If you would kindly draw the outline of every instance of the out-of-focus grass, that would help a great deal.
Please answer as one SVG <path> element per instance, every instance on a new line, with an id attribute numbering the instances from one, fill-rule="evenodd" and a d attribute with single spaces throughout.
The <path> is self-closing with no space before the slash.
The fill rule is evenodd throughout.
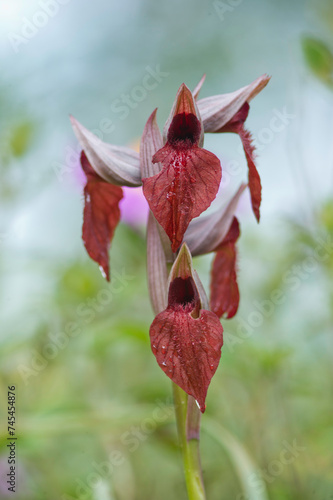
<path id="1" fill-rule="evenodd" d="M 97 299 L 107 287 L 96 266 L 87 259 L 70 262 L 50 262 L 46 268 L 53 290 L 42 300 L 43 315 L 38 302 L 27 314 L 26 321 L 33 317 L 38 326 L 25 338 L 13 340 L 9 334 L 3 342 L 0 356 L 2 365 L 1 394 L 5 401 L 7 384 L 17 384 L 19 470 L 21 476 L 18 497 L 26 500 L 70 498 L 104 499 L 186 498 L 170 397 L 170 382 L 159 369 L 151 353 L 148 338 L 149 325 L 152 319 L 145 280 L 145 243 L 140 235 L 124 225 L 118 229 L 111 255 L 111 269 L 126 273 L 123 285 L 103 303 Z M 223 426 L 255 464 L 254 481 L 263 475 L 270 499 L 327 499 L 332 489 L 331 466 L 332 433 L 330 403 L 326 396 L 332 389 L 332 308 L 332 254 L 304 277 L 299 283 L 286 283 L 283 277 L 296 265 L 303 266 L 306 258 L 317 243 L 308 228 L 291 225 L 288 238 L 277 248 L 264 241 L 245 240 L 241 246 L 241 266 L 264 266 L 267 272 L 262 282 L 241 282 L 242 306 L 238 317 L 229 322 L 224 321 L 225 343 L 221 364 L 209 390 L 206 419 L 214 426 Z M 204 423 L 202 435 L 202 459 L 208 498 L 243 498 L 239 475 L 223 437 L 206 432 Z M 317 229 L 324 239 L 332 236 L 332 203 L 328 202 L 320 211 Z M 267 298 L 278 288 L 285 300 L 282 305 L 267 304 Z M 311 300 L 317 302 L 317 294 L 323 294 L 325 301 L 317 315 L 313 315 Z M 110 469 L 101 467 L 116 450 L 121 454 Z M 77 326 L 72 339 L 65 333 L 73 322 Z M 258 312 L 258 326 L 251 326 L 251 312 Z M 309 313 L 300 300 L 300 294 L 309 304 Z M 296 443 L 295 456 L 286 451 Z M 257 303 L 267 308 L 261 313 Z M 97 477 L 103 478 L 102 483 L 95 484 Z M 82 304 L 87 314 L 81 316 Z"/>

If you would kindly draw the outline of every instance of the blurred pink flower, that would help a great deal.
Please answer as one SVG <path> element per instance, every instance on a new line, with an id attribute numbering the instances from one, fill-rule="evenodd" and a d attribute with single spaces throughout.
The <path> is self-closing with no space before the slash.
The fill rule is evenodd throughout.
<path id="1" fill-rule="evenodd" d="M 71 163 L 70 180 L 71 184 L 75 189 L 79 189 L 82 190 L 82 189 L 86 183 L 86 177 L 83 170 L 82 171 L 80 160 L 80 153 L 77 153 L 77 158 L 75 153 L 74 152 L 71 156 Z"/>
<path id="2" fill-rule="evenodd" d="M 148 204 L 143 194 L 141 187 L 133 188 L 127 187 L 123 187 L 124 196 L 120 203 L 121 213 L 121 221 L 125 223 L 134 228 L 138 228 L 147 223 L 149 209 Z"/>

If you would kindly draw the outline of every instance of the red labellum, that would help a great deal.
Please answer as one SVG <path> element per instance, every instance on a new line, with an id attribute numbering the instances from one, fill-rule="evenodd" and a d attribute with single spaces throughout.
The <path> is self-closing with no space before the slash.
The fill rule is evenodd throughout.
<path id="1" fill-rule="evenodd" d="M 216 196 L 221 179 L 221 168 L 219 159 L 213 154 L 198 146 L 201 133 L 201 123 L 194 114 L 182 112 L 175 115 L 169 127 L 166 144 L 153 157 L 153 163 L 160 162 L 163 166 L 161 172 L 153 177 L 143 179 L 143 192 L 155 217 L 170 238 L 173 252 L 177 250 L 182 242 L 184 234 L 191 220 L 199 215 L 208 208 Z"/>
<path id="2" fill-rule="evenodd" d="M 216 250 L 216 255 L 213 262 L 211 277 L 211 293 L 210 306 L 212 311 L 219 317 L 224 316 L 229 319 L 233 317 L 237 311 L 239 303 L 239 291 L 237 282 L 236 267 L 237 252 L 236 251 L 236 242 L 240 234 L 239 223 L 235 216 L 228 233 L 222 243 Z"/>
<path id="3" fill-rule="evenodd" d="M 169 378 L 187 393 L 195 398 L 202 412 L 205 412 L 205 401 L 209 384 L 219 364 L 223 342 L 223 328 L 217 316 L 210 311 L 201 309 L 201 302 L 196 284 L 187 267 L 182 249 L 179 254 L 184 262 L 175 262 L 174 269 L 178 269 L 170 284 L 168 298 L 168 306 L 164 311 L 157 315 L 152 324 L 150 330 L 151 347 L 159 365 Z"/>
<path id="4" fill-rule="evenodd" d="M 120 219 L 120 214 L 119 203 L 123 196 L 122 188 L 106 182 L 96 173 L 90 164 L 83 150 L 81 156 L 81 164 L 87 180 L 84 190 L 84 208 L 82 234 L 82 238 L 86 249 L 90 257 L 99 264 L 107 280 L 110 281 L 109 254 L 109 247 L 114 234 L 115 229 Z"/>

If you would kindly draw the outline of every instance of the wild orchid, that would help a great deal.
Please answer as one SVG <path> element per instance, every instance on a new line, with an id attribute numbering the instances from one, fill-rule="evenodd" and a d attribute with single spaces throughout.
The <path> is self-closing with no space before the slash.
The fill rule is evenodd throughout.
<path id="1" fill-rule="evenodd" d="M 235 216 L 238 202 L 247 185 L 250 191 L 253 212 L 258 222 L 260 217 L 261 189 L 260 177 L 255 165 L 254 152 L 250 133 L 243 127 L 249 111 L 249 102 L 268 84 L 269 78 L 265 74 L 249 85 L 231 93 L 197 99 L 204 81 L 203 77 L 192 93 L 184 83 L 180 86 L 162 135 L 156 121 L 156 109 L 149 117 L 142 135 L 139 154 L 129 148 L 110 145 L 103 142 L 71 117 L 74 131 L 82 148 L 81 165 L 86 177 L 82 237 L 89 256 L 98 263 L 106 279 L 110 280 L 109 249 L 120 215 L 119 203 L 123 195 L 122 186 L 143 186 L 143 192 L 150 209 L 147 226 L 147 269 L 150 298 L 156 316 L 150 328 L 151 349 L 160 367 L 173 382 L 176 414 L 184 460 L 187 488 L 190 499 L 205 499 L 198 452 L 200 419 L 200 412 L 205 412 L 207 389 L 219 364 L 223 342 L 223 330 L 220 317 L 231 318 L 236 314 L 239 302 L 239 293 L 236 274 L 237 262 L 236 242 L 240 234 L 239 222 Z M 204 215 L 216 197 L 220 186 L 222 173 L 220 161 L 217 156 L 203 148 L 204 133 L 228 133 L 238 133 L 242 142 L 248 166 L 248 183 L 242 184 L 224 208 Z M 212 268 L 209 300 L 198 275 L 193 267 L 192 257 L 214 253 Z"/>

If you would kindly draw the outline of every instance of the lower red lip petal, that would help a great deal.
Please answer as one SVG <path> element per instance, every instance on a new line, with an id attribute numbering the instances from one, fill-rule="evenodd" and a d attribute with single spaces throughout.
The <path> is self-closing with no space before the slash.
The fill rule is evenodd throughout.
<path id="1" fill-rule="evenodd" d="M 218 366 L 220 360 L 223 341 L 223 328 L 217 316 L 210 311 L 202 310 L 199 317 L 195 320 L 191 315 L 188 307 L 179 305 L 169 307 L 155 318 L 150 329 L 151 347 L 159 365 L 168 377 L 188 394 L 195 398 L 202 412 L 205 412 L 205 400 L 209 384 Z"/>

